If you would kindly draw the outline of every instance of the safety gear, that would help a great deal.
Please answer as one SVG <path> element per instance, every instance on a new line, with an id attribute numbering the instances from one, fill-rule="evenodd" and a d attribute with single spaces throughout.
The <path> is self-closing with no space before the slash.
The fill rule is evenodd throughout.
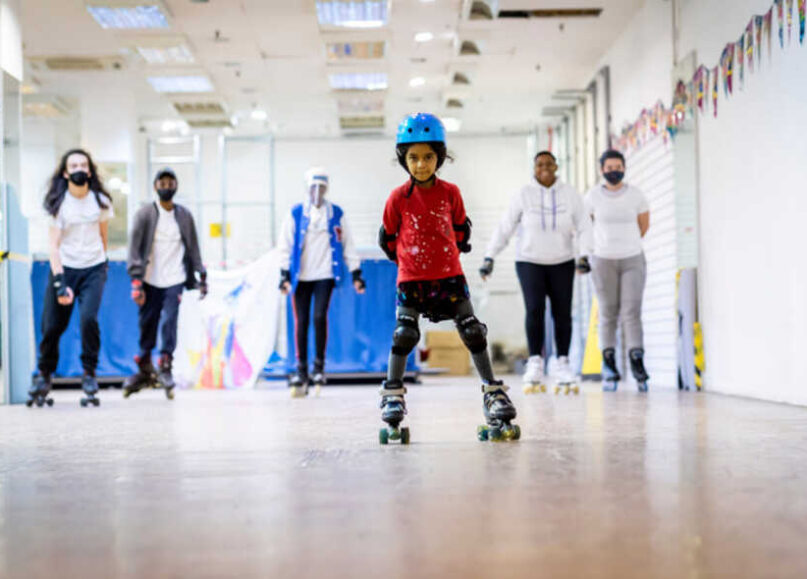
<path id="1" fill-rule="evenodd" d="M 291 276 L 290 271 L 285 269 L 281 269 L 280 276 L 279 289 L 283 289 L 284 284 L 288 283 L 291 284 Z"/>
<path id="2" fill-rule="evenodd" d="M 324 197 L 327 191 L 327 186 L 323 185 L 320 183 L 316 183 L 309 186 L 309 200 L 311 204 L 315 207 L 319 208 L 322 204 L 324 200 Z"/>
<path id="3" fill-rule="evenodd" d="M 79 170 L 69 174 L 69 178 L 71 182 L 77 186 L 83 186 L 87 184 L 89 180 L 89 175 L 86 171 Z"/>
<path id="4" fill-rule="evenodd" d="M 362 276 L 362 272 L 360 268 L 351 272 L 352 278 L 353 283 L 359 283 L 359 289 L 364 290 L 366 287 L 366 283 Z"/>
<path id="5" fill-rule="evenodd" d="M 604 178 L 612 185 L 616 185 L 620 183 L 624 179 L 625 173 L 622 171 L 611 171 L 604 174 Z"/>
<path id="6" fill-rule="evenodd" d="M 397 262 L 396 246 L 397 234 L 388 234 L 383 225 L 379 228 L 378 240 L 378 244 L 389 260 Z"/>
<path id="7" fill-rule="evenodd" d="M 136 304 L 141 305 L 145 302 L 145 294 L 142 280 L 137 279 L 133 279 L 131 283 L 131 298 Z"/>
<path id="8" fill-rule="evenodd" d="M 439 118 L 434 115 L 426 113 L 416 113 L 408 116 L 401 122 L 398 128 L 396 143 L 398 145 L 404 144 L 427 143 L 438 142 L 445 143 L 445 129 Z"/>
<path id="9" fill-rule="evenodd" d="M 172 179 L 178 181 L 177 177 L 175 173 L 172 169 L 168 167 L 164 167 L 157 172 L 154 179 L 155 183 L 161 179 L 167 177 Z"/>
<path id="10" fill-rule="evenodd" d="M 306 172 L 305 177 L 306 185 L 308 192 L 310 203 L 316 207 L 320 207 L 329 185 L 329 178 L 326 169 L 322 167 L 312 167 Z"/>
<path id="11" fill-rule="evenodd" d="M 494 265 L 494 260 L 491 258 L 485 258 L 482 267 L 479 268 L 479 272 L 482 277 L 485 278 L 491 275 L 493 271 Z"/>
<path id="12" fill-rule="evenodd" d="M 63 274 L 56 274 L 53 278 L 53 287 L 55 288 L 57 297 L 67 297 L 69 294 L 69 288 L 65 283 Z"/>
<path id="13" fill-rule="evenodd" d="M 207 280 L 207 273 L 208 272 L 204 271 L 200 273 L 200 281 L 198 287 L 200 294 L 200 299 L 204 299 L 207 295 L 209 290 Z"/>
<path id="14" fill-rule="evenodd" d="M 158 188 L 157 191 L 159 197 L 161 201 L 167 202 L 171 201 L 177 192 L 177 188 Z"/>
<path id="15" fill-rule="evenodd" d="M 586 274 L 591 271 L 591 266 L 587 256 L 584 256 L 579 259 L 577 263 L 576 268 L 579 273 Z"/>
<path id="16" fill-rule="evenodd" d="M 488 328 L 473 315 L 469 315 L 462 319 L 457 321 L 456 324 L 460 337 L 465 345 L 472 354 L 480 353 L 486 350 L 487 346 L 486 334 Z"/>
<path id="17" fill-rule="evenodd" d="M 461 253 L 469 253 L 472 247 L 469 242 L 471 234 L 472 221 L 466 216 L 466 220 L 461 225 L 454 224 L 453 228 L 456 234 L 457 242 L 457 246 Z"/>
<path id="18" fill-rule="evenodd" d="M 412 351 L 419 341 L 420 334 L 416 318 L 410 315 L 404 314 L 399 314 L 397 318 L 396 325 L 393 335 L 393 344 L 391 350 L 392 354 L 403 356 L 407 356 Z"/>

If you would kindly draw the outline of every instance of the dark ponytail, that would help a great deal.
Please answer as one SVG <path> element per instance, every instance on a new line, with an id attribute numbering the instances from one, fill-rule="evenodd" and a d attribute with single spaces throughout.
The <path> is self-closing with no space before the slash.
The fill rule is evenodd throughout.
<path id="1" fill-rule="evenodd" d="M 89 188 L 94 194 L 100 209 L 107 209 L 113 198 L 105 188 L 97 171 L 97 167 L 89 153 L 81 149 L 71 149 L 65 153 L 50 180 L 50 184 L 44 200 L 43 205 L 48 214 L 54 217 L 57 215 L 68 189 L 68 181 L 64 176 L 67 165 L 67 159 L 74 154 L 81 154 L 87 158 L 90 170 Z"/>

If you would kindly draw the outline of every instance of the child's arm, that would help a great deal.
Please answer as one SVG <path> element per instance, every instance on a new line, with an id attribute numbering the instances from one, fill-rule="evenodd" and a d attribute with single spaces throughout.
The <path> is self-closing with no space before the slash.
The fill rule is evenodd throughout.
<path id="1" fill-rule="evenodd" d="M 397 238 L 401 222 L 401 217 L 400 212 L 395 201 L 395 196 L 391 195 L 388 199 L 385 208 L 383 216 L 383 223 L 379 231 L 378 241 L 379 245 L 389 259 L 397 263 Z"/>
<path id="2" fill-rule="evenodd" d="M 464 203 L 457 187 L 452 199 L 452 223 L 457 245 L 461 253 L 468 253 L 472 250 L 469 242 L 471 234 L 471 228 L 472 224 L 465 211 Z"/>

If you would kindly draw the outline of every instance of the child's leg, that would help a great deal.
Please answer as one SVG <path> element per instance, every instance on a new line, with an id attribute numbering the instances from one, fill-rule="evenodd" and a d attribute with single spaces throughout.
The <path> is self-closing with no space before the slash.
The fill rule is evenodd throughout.
<path id="1" fill-rule="evenodd" d="M 295 321 L 295 339 L 298 373 L 304 376 L 308 374 L 308 357 L 307 353 L 308 341 L 308 333 L 311 305 L 314 283 L 310 282 L 300 281 L 297 285 L 295 292 L 292 299 L 293 310 Z"/>
<path id="2" fill-rule="evenodd" d="M 315 349 L 314 368 L 314 374 L 322 373 L 324 369 L 328 332 L 328 310 L 332 292 L 334 288 L 334 279 L 314 281 L 313 296 L 314 308 Z"/>
<path id="3" fill-rule="evenodd" d="M 488 384 L 495 382 L 490 359 L 487 349 L 487 342 L 486 338 L 487 328 L 483 323 L 478 320 L 474 314 L 472 305 L 469 300 L 464 300 L 457 307 L 455 315 L 455 323 L 462 341 L 471 353 L 474 364 L 482 381 Z"/>
<path id="4" fill-rule="evenodd" d="M 389 360 L 386 384 L 402 385 L 402 383 L 406 368 L 407 357 L 419 342 L 420 336 L 418 325 L 419 314 L 416 310 L 403 306 L 399 306 L 396 315 L 396 325 L 393 335 L 393 340 Z"/>

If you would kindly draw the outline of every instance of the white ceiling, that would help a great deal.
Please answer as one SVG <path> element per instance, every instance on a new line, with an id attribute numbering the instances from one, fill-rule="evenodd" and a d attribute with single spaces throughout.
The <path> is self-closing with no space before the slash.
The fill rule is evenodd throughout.
<path id="1" fill-rule="evenodd" d="M 551 96 L 556 90 L 584 88 L 591 79 L 597 62 L 644 0 L 499 0 L 500 9 L 603 7 L 603 14 L 597 19 L 477 21 L 462 20 L 463 0 L 391 0 L 389 27 L 374 31 L 322 32 L 317 22 L 314 0 L 211 0 L 207 3 L 195 3 L 190 0 L 163 0 L 171 15 L 171 29 L 159 34 L 186 36 L 198 63 L 186 70 L 207 73 L 230 114 L 246 118 L 252 108 L 263 108 L 270 114 L 267 123 L 244 122 L 236 130 L 271 130 L 281 136 L 330 136 L 340 134 L 336 95 L 329 87 L 327 75 L 335 70 L 388 72 L 389 88 L 385 93 L 386 132 L 393 132 L 399 119 L 411 111 L 422 110 L 462 119 L 462 132 L 524 131 L 542 123 L 541 108 L 552 105 Z M 56 56 L 123 57 L 126 65 L 119 71 L 60 73 L 26 70 L 27 80 L 36 79 L 40 93 L 81 99 L 87 91 L 128 90 L 134 95 L 139 121 L 178 117 L 168 97 L 155 93 L 145 79 L 150 74 L 167 70 L 150 68 L 128 49 L 133 34 L 102 29 L 87 12 L 83 0 L 23 0 L 23 49 L 27 59 Z M 388 42 L 385 59 L 364 65 L 327 65 L 324 46 L 331 38 L 343 40 L 379 39 Z M 481 45 L 482 56 L 457 56 L 458 40 L 472 40 Z M 453 87 L 450 81 L 455 71 L 465 72 L 471 79 L 471 86 Z M 447 97 L 460 97 L 466 105 L 460 111 L 443 107 Z M 414 34 L 423 31 L 431 31 L 436 39 L 426 44 L 415 43 Z M 411 89 L 408 81 L 415 76 L 425 77 L 426 85 Z M 217 43 L 214 38 L 217 30 L 226 41 Z"/>

